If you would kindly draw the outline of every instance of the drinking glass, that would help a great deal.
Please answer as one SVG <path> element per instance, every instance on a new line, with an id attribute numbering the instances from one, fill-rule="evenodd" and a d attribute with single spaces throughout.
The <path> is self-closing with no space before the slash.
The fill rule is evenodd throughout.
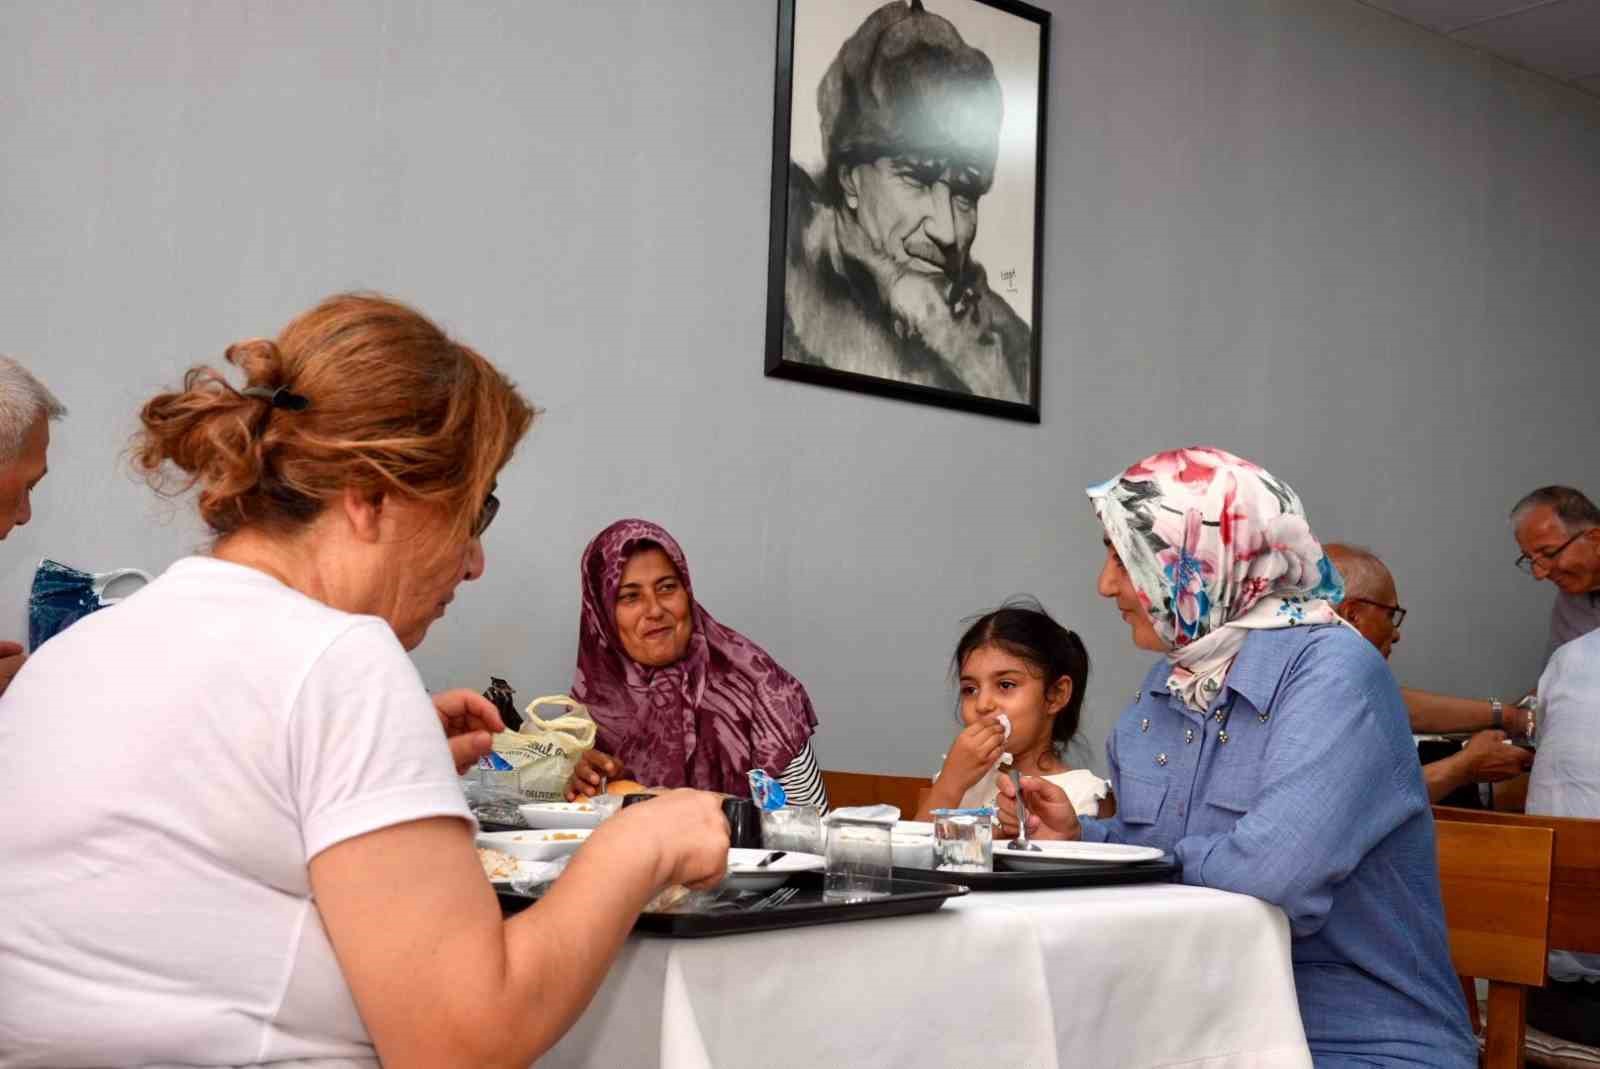
<path id="1" fill-rule="evenodd" d="M 881 897 L 890 893 L 892 885 L 892 823 L 830 819 L 826 836 L 824 902 L 855 902 Z"/>
<path id="2" fill-rule="evenodd" d="M 973 872 L 988 872 L 993 870 L 992 818 L 995 811 L 991 808 L 976 809 L 934 809 L 934 867 L 939 870 Z"/>
<path id="3" fill-rule="evenodd" d="M 824 854 L 821 815 L 817 808 L 810 806 L 785 806 L 778 809 L 761 812 L 761 828 L 762 848 L 768 850 L 782 850 L 820 855 Z"/>

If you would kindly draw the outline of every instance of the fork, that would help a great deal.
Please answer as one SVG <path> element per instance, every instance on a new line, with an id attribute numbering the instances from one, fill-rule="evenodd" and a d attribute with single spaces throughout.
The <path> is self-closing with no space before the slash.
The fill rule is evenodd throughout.
<path id="1" fill-rule="evenodd" d="M 773 892 L 749 906 L 747 911 L 759 911 L 778 907 L 786 903 L 798 893 L 798 888 L 790 886 L 781 888 Z"/>
<path id="2" fill-rule="evenodd" d="M 1030 842 L 1027 837 L 1028 815 L 1024 799 L 1018 771 L 1013 767 L 1008 773 L 1014 789 L 1019 823 L 1018 835 L 1009 845 L 1010 849 L 1021 851 L 1042 852 L 1040 847 Z"/>

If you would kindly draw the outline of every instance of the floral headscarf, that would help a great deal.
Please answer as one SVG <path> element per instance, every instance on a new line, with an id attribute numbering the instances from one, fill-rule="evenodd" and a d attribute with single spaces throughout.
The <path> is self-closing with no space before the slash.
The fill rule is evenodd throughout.
<path id="1" fill-rule="evenodd" d="M 753 642 L 716 621 L 695 599 L 683 550 L 666 530 L 648 521 L 627 518 L 605 528 L 585 549 L 581 564 L 582 610 L 573 697 L 587 705 L 598 726 L 598 748 L 619 758 L 631 776 L 648 786 L 689 786 L 748 797 L 747 771 L 760 768 L 776 778 L 801 753 L 818 722 L 805 688 Z M 635 551 L 651 545 L 661 548 L 672 562 L 692 603 L 693 631 L 685 656 L 673 664 L 655 668 L 636 663 L 624 650 L 615 626 L 615 603 L 626 561 Z"/>
<path id="2" fill-rule="evenodd" d="M 1113 479 L 1087 490 L 1104 530 L 1130 576 L 1156 632 L 1168 646 L 1173 669 L 1167 684 L 1192 708 L 1203 712 L 1217 693 L 1249 630 L 1342 622 L 1333 607 L 1344 598 L 1343 582 L 1309 528 L 1300 500 L 1292 489 L 1253 463 L 1213 447 L 1196 447 L 1159 453 L 1140 462 Z"/>

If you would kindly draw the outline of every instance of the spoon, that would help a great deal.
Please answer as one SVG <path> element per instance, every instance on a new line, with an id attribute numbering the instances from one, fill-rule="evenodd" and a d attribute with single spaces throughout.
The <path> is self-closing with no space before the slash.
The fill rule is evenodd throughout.
<path id="1" fill-rule="evenodd" d="M 1009 845 L 1010 849 L 1022 851 L 1042 852 L 1040 847 L 1029 842 L 1027 835 L 1028 814 L 1026 809 L 1019 772 L 1014 768 L 1009 771 L 1009 776 L 1014 789 L 1018 814 L 1019 826 L 1018 835 Z"/>
<path id="2" fill-rule="evenodd" d="M 775 851 L 768 854 L 759 861 L 755 867 L 760 868 L 766 868 L 770 863 L 779 859 L 786 855 L 787 851 Z"/>

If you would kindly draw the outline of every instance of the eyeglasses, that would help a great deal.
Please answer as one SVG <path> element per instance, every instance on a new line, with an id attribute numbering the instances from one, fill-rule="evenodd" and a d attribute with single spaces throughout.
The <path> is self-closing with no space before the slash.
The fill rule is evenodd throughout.
<path id="1" fill-rule="evenodd" d="M 1386 610 L 1389 614 L 1391 625 L 1397 629 L 1401 626 L 1407 613 L 1406 609 L 1397 605 L 1390 605 L 1369 599 L 1354 597 L 1346 597 L 1344 601 L 1364 604 Z"/>
<path id="2" fill-rule="evenodd" d="M 492 523 L 498 512 L 500 503 L 493 490 L 498 487 L 496 483 L 486 498 L 474 523 L 472 535 L 475 539 L 481 537 Z"/>
<path id="3" fill-rule="evenodd" d="M 1518 557 L 1515 563 L 1518 568 L 1528 574 L 1533 574 L 1535 565 L 1542 564 L 1548 569 L 1561 554 L 1577 540 L 1587 534 L 1588 529 L 1577 533 L 1556 549 L 1547 551 L 1538 551 L 1533 555 L 1523 554 Z"/>

